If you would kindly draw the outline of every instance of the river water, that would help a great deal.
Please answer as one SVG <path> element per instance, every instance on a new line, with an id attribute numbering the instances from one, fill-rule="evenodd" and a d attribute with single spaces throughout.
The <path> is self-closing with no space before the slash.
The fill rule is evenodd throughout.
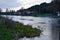
<path id="1" fill-rule="evenodd" d="M 18 40 L 58 40 L 58 35 L 57 37 L 53 35 L 57 35 L 55 34 L 60 35 L 57 33 L 53 33 L 54 32 L 56 32 L 56 28 L 55 30 L 54 27 L 55 29 L 55 26 L 58 26 L 58 20 L 56 18 L 46 17 L 38 17 L 26 16 L 15 16 L 7 15 L 3 15 L 1 16 L 6 17 L 15 21 L 17 21 L 24 24 L 25 25 L 29 25 L 33 27 L 33 28 L 37 28 L 43 30 L 43 31 L 39 37 L 29 38 L 23 37 L 25 38 L 21 38 Z M 52 32 L 53 29 L 54 29 L 54 31 Z M 52 27 L 52 25 L 53 25 L 53 26 Z"/>

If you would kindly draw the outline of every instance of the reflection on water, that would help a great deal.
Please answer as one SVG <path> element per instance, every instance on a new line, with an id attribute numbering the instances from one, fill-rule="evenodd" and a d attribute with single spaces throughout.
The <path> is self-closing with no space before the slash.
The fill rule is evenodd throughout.
<path id="1" fill-rule="evenodd" d="M 57 21 L 59 21 L 54 18 L 46 17 L 38 17 L 26 16 L 14 16 L 6 15 L 8 16 L 4 15 L 2 16 L 7 17 L 8 17 L 8 18 L 13 20 L 16 21 L 17 21 L 24 24 L 25 25 L 29 25 L 33 27 L 34 29 L 35 27 L 44 31 L 41 33 L 41 36 L 32 38 L 27 38 L 25 37 L 18 40 L 53 40 L 52 37 L 52 25 L 56 25 L 57 27 Z"/>

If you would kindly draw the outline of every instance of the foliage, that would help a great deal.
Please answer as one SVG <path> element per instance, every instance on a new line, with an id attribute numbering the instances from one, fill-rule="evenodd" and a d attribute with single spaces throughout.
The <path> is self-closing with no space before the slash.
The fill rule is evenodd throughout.
<path id="1" fill-rule="evenodd" d="M 3 19 L 2 17 L 0 17 L 0 40 L 12 40 L 16 38 L 21 38 L 21 37 L 25 37 L 26 36 L 26 37 L 35 37 L 35 36 L 40 36 L 41 30 L 35 28 L 33 28 L 30 26 L 29 25 L 24 25 L 22 23 L 19 23 L 19 22 L 14 22 L 15 25 L 14 25 L 14 28 L 13 25 L 12 25 L 12 27 L 10 27 L 11 24 L 10 25 L 8 24 L 9 23 L 9 21 L 12 22 L 12 20 L 11 21 L 7 19 L 8 20 L 8 22 L 6 21 L 6 19 Z M 3 24 L 4 21 L 5 20 L 5 22 L 6 24 Z M 7 26 L 7 25 L 9 25 Z M 3 21 L 2 20 L 3 20 Z M 12 24 L 13 24 L 13 23 Z M 16 40 L 17 40 L 17 39 Z"/>
<path id="2" fill-rule="evenodd" d="M 0 21 L 0 40 L 13 40 L 13 30 L 11 30 L 11 29 L 6 27 L 6 26 L 1 23 L 1 19 Z"/>
<path id="3" fill-rule="evenodd" d="M 22 35 L 20 36 L 32 37 L 40 35 L 41 32 L 42 31 L 35 28 L 32 28 L 32 27 L 28 25 L 24 25 L 18 22 L 16 22 L 16 31 L 17 31 Z"/>

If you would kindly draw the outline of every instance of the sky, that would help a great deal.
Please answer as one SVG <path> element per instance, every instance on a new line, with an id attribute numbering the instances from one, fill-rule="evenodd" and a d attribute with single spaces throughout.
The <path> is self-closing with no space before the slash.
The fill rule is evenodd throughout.
<path id="1" fill-rule="evenodd" d="M 48 2 L 47 3 L 51 2 L 51 0 L 0 0 L 0 8 L 4 9 L 8 8 L 9 9 L 19 10 L 21 7 L 28 8 L 34 5 L 40 4 L 44 2 Z"/>

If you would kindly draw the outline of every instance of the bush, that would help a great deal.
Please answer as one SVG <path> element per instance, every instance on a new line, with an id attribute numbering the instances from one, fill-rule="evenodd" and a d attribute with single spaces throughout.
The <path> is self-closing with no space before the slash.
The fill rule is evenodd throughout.
<path id="1" fill-rule="evenodd" d="M 13 40 L 14 39 L 13 36 L 13 30 L 12 30 L 8 28 L 4 25 L 1 24 L 1 21 L 0 24 L 0 40 Z"/>
<path id="2" fill-rule="evenodd" d="M 18 40 L 18 38 L 25 37 L 26 36 L 27 37 L 31 37 L 40 36 L 41 30 L 34 28 L 30 27 L 32 26 L 26 25 L 21 24 L 23 23 L 15 22 L 6 18 L 1 17 L 0 20 L 0 40 L 11 40 L 15 39 Z"/>
<path id="3" fill-rule="evenodd" d="M 40 36 L 41 30 L 34 28 L 32 28 L 32 27 L 28 25 L 24 25 L 18 22 L 16 22 L 16 31 L 20 33 L 20 36 L 32 37 L 36 36 Z"/>

